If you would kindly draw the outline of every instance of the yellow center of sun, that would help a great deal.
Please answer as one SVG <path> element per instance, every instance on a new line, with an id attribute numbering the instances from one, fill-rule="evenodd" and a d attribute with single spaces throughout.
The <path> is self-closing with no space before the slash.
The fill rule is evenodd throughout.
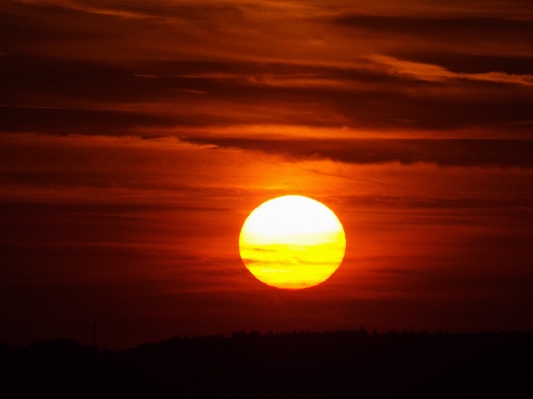
<path id="1" fill-rule="evenodd" d="M 344 256 L 346 244 L 344 230 L 338 218 L 330 209 L 318 201 L 303 196 L 289 195 L 268 200 L 250 213 L 241 230 L 239 242 L 241 258 L 248 269 L 257 279 L 270 286 L 287 289 L 299 289 L 314 286 L 326 280 L 339 266 Z"/>

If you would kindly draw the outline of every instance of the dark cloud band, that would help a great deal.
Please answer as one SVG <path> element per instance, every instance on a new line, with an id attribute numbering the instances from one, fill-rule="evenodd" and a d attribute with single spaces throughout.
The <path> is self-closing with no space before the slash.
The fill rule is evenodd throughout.
<path id="1" fill-rule="evenodd" d="M 186 140 L 198 144 L 212 144 L 222 147 L 238 148 L 276 154 L 298 159 L 330 159 L 335 161 L 358 164 L 374 164 L 398 162 L 402 164 L 428 163 L 443 166 L 519 167 L 529 168 L 533 167 L 533 140 L 479 139 L 390 139 L 324 140 L 279 140 L 236 138 L 195 138 Z"/>

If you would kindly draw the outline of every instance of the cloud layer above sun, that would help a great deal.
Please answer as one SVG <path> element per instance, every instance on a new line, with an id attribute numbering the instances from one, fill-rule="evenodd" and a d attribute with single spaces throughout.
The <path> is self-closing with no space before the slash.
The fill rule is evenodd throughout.
<path id="1" fill-rule="evenodd" d="M 21 2 L 7 1 L 1 11 L 3 36 L 1 72 L 5 83 L 1 95 L 1 129 L 10 131 L 78 132 L 88 134 L 130 134 L 139 130 L 146 134 L 162 134 L 157 129 L 247 125 L 286 125 L 347 127 L 357 129 L 415 130 L 470 129 L 473 135 L 482 136 L 476 129 L 505 132 L 505 136 L 526 134 L 531 128 L 531 98 L 533 90 L 533 19 L 529 2 L 448 2 L 445 6 L 428 1 L 386 2 L 375 5 L 364 2 L 256 2 L 232 1 L 127 3 L 107 1 L 77 1 Z"/>

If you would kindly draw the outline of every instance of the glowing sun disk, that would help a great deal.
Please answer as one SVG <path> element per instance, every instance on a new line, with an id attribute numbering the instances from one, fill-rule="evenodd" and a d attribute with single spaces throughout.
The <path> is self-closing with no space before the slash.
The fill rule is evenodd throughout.
<path id="1" fill-rule="evenodd" d="M 289 195 L 267 201 L 254 210 L 247 218 L 241 230 L 239 242 L 241 258 L 250 272 L 258 279 L 266 284 L 280 288 L 295 289 L 310 287 L 325 281 L 338 268 L 344 256 L 346 243 L 343 227 L 334 213 L 322 203 L 303 196 Z"/>

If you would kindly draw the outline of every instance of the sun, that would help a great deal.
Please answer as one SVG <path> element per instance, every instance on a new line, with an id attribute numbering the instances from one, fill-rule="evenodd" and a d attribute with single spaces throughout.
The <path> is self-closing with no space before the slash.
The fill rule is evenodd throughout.
<path id="1" fill-rule="evenodd" d="M 326 205 L 307 197 L 296 195 L 288 195 L 268 200 L 252 211 L 244 223 L 240 233 L 239 244 L 241 258 L 249 271 L 259 280 L 268 285 L 284 289 L 300 289 L 314 286 L 328 279 L 340 265 L 345 254 L 346 240 L 343 227 L 336 215 Z"/>

